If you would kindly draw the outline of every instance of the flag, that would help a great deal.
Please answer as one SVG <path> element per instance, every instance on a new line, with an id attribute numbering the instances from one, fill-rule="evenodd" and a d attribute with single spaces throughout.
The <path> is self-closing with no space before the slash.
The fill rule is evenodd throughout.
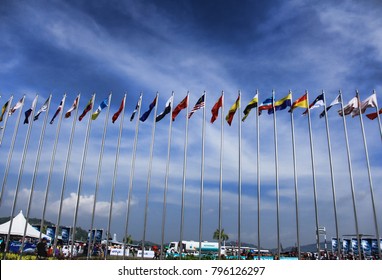
<path id="1" fill-rule="evenodd" d="M 85 108 L 79 118 L 79 122 L 80 121 L 85 117 L 88 112 L 92 110 L 93 104 L 93 97 L 91 97 L 91 98 L 87 104 Z"/>
<path id="2" fill-rule="evenodd" d="M 290 110 L 288 111 L 291 112 L 296 108 L 299 107 L 304 108 L 308 108 L 307 95 L 307 93 L 305 93 L 305 94 L 293 102 L 293 103 Z"/>
<path id="3" fill-rule="evenodd" d="M 94 111 L 91 117 L 93 121 L 94 120 L 95 120 L 104 108 L 108 106 L 109 98 L 110 97 L 108 97 L 104 99 L 100 104 L 95 112 Z"/>
<path id="4" fill-rule="evenodd" d="M 341 95 L 339 94 L 331 103 L 327 108 L 326 106 L 326 111 L 324 109 L 319 116 L 320 116 L 320 118 L 324 117 L 325 116 L 325 112 L 329 110 L 332 106 L 336 105 L 341 103 Z"/>
<path id="5" fill-rule="evenodd" d="M 141 97 L 140 95 L 140 97 L 131 116 L 130 118 L 130 122 L 131 121 L 134 119 L 135 115 L 139 108 L 141 104 L 142 95 Z"/>
<path id="6" fill-rule="evenodd" d="M 373 119 L 377 118 L 378 114 L 382 114 L 382 108 L 381 108 L 378 113 L 377 115 L 377 112 L 372 113 L 365 115 L 371 120 L 375 120 Z"/>
<path id="7" fill-rule="evenodd" d="M 219 107 L 220 109 L 223 105 L 223 94 L 222 94 L 211 110 L 212 115 L 211 118 L 210 122 L 212 123 L 217 119 L 218 115 Z"/>
<path id="8" fill-rule="evenodd" d="M 28 124 L 29 122 L 29 117 L 33 111 L 37 102 L 37 96 L 36 96 L 33 101 L 32 104 L 31 108 L 26 111 L 25 110 L 25 115 L 24 124 Z"/>
<path id="9" fill-rule="evenodd" d="M 69 118 L 71 116 L 71 112 L 75 110 L 77 108 L 79 99 L 79 96 L 77 96 L 72 105 L 70 109 L 66 112 L 65 117 L 65 118 Z"/>
<path id="10" fill-rule="evenodd" d="M 357 97 L 353 97 L 343 109 L 345 115 L 347 115 L 351 113 L 354 109 L 358 108 L 358 99 Z M 342 110 L 338 110 L 338 114 L 343 117 Z"/>
<path id="11" fill-rule="evenodd" d="M 50 98 L 48 98 L 42 106 L 36 113 L 34 117 L 34 121 L 38 120 L 39 115 L 43 112 L 46 112 Z"/>
<path id="12" fill-rule="evenodd" d="M 198 99 L 198 100 L 192 109 L 188 116 L 189 119 L 192 116 L 196 110 L 200 110 L 199 109 L 204 107 L 205 105 L 205 101 L 204 103 L 205 98 L 205 94 L 203 94 L 203 96 Z"/>
<path id="13" fill-rule="evenodd" d="M 324 97 L 323 93 L 319 95 L 315 98 L 315 99 L 309 106 L 309 108 L 304 111 L 303 114 L 304 115 L 306 115 L 308 112 L 308 110 L 311 109 L 317 108 L 323 106 L 324 106 Z"/>
<path id="14" fill-rule="evenodd" d="M 55 113 L 50 122 L 50 124 L 53 124 L 54 120 L 60 112 L 62 109 L 65 97 L 64 96 L 60 103 Z"/>
<path id="15" fill-rule="evenodd" d="M 117 112 L 113 115 L 112 119 L 112 123 L 114 123 L 118 118 L 120 114 L 124 108 L 125 104 L 125 98 L 123 98 L 121 102 L 120 106 Z"/>
<path id="16" fill-rule="evenodd" d="M 142 121 L 142 122 L 146 121 L 146 120 L 150 114 L 152 110 L 155 106 L 157 102 L 157 95 L 149 106 L 149 109 L 141 116 L 140 121 Z"/>
<path id="17" fill-rule="evenodd" d="M 24 101 L 24 97 L 23 97 L 10 109 L 8 114 L 11 115 L 18 109 L 21 107 L 22 107 Z"/>
<path id="18" fill-rule="evenodd" d="M 156 116 L 156 122 L 158 122 L 164 118 L 167 114 L 171 112 L 171 108 L 173 100 L 173 96 L 171 96 L 167 101 L 165 107 L 165 108 L 161 113 Z"/>
<path id="19" fill-rule="evenodd" d="M 258 108 L 259 114 L 260 115 L 263 110 L 269 110 L 273 108 L 273 98 L 271 97 L 269 98 L 268 98 L 264 101 L 262 102 Z"/>
<path id="20" fill-rule="evenodd" d="M 292 101 L 291 103 L 292 98 L 292 94 L 291 93 L 287 93 L 289 94 L 283 98 L 279 100 L 274 103 L 274 110 L 273 109 L 269 109 L 268 112 L 269 114 L 273 114 L 274 111 L 284 110 L 285 109 L 289 106 L 290 108 Z"/>
<path id="21" fill-rule="evenodd" d="M 187 93 L 187 95 L 175 108 L 172 113 L 172 119 L 174 122 L 177 115 L 178 115 L 180 111 L 188 107 L 188 99 L 189 95 Z"/>
<path id="22" fill-rule="evenodd" d="M 250 112 L 252 109 L 257 107 L 258 105 L 258 95 L 257 93 L 249 103 L 248 103 L 243 112 L 244 114 L 244 118 L 243 116 L 242 121 L 246 121 L 245 120 L 248 116 Z"/>
<path id="23" fill-rule="evenodd" d="M 8 107 L 9 103 L 10 100 L 8 100 L 3 106 L 1 112 L 0 119 L 0 123 L 3 119 L 3 117 Z"/>
<path id="24" fill-rule="evenodd" d="M 361 101 L 360 108 L 361 109 L 357 108 L 354 111 L 353 109 L 352 115 L 353 117 L 359 115 L 361 110 L 362 115 L 365 112 L 368 107 L 377 108 L 377 100 L 376 93 L 374 93 L 371 95 L 362 102 Z"/>
<path id="25" fill-rule="evenodd" d="M 227 123 L 231 126 L 232 121 L 237 109 L 240 105 L 240 95 L 238 95 L 236 102 L 233 104 L 229 110 L 228 115 L 227 113 L 226 119 Z"/>

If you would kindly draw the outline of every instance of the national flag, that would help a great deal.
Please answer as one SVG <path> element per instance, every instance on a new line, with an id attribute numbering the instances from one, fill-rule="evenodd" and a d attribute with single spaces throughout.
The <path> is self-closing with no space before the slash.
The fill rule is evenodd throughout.
<path id="1" fill-rule="evenodd" d="M 125 104 L 125 98 L 123 98 L 121 102 L 120 106 L 118 110 L 112 117 L 112 123 L 114 123 L 118 118 L 120 114 L 124 108 Z"/>
<path id="2" fill-rule="evenodd" d="M 247 117 L 252 109 L 257 107 L 258 105 L 258 95 L 256 92 L 256 94 L 250 102 L 248 103 L 243 112 L 244 113 L 244 117 L 242 119 L 243 123 Z"/>
<path id="3" fill-rule="evenodd" d="M 323 93 L 319 95 L 318 95 L 313 102 L 309 105 L 309 109 L 306 109 L 303 113 L 303 115 L 306 115 L 308 112 L 308 110 L 316 108 L 323 106 L 324 106 L 324 97 Z"/>
<path id="4" fill-rule="evenodd" d="M 373 120 L 378 117 L 378 114 L 382 114 L 382 108 L 381 108 L 378 113 L 377 115 L 377 112 L 372 113 L 365 115 L 371 120 Z"/>
<path id="5" fill-rule="evenodd" d="M 199 109 L 204 107 L 205 105 L 205 101 L 204 103 L 205 98 L 205 94 L 202 94 L 204 95 L 200 97 L 192 109 L 188 116 L 189 119 L 192 116 L 196 110 L 200 110 Z"/>
<path id="6" fill-rule="evenodd" d="M 293 103 L 290 110 L 288 111 L 291 112 L 296 108 L 299 107 L 304 108 L 308 108 L 307 95 L 307 93 L 305 93 L 305 94 L 293 102 Z"/>
<path id="7" fill-rule="evenodd" d="M 279 100 L 274 103 L 274 110 L 273 109 L 269 109 L 268 112 L 269 114 L 273 114 L 274 111 L 278 111 L 286 109 L 288 106 L 290 107 L 292 103 L 292 95 L 291 93 L 287 93 L 289 94 L 283 98 Z"/>
<path id="8" fill-rule="evenodd" d="M 50 122 L 50 124 L 53 124 L 54 120 L 60 112 L 62 109 L 65 98 L 65 96 L 64 96 L 59 105 L 55 113 Z"/>
<path id="9" fill-rule="evenodd" d="M 18 109 L 22 107 L 24 101 L 24 97 L 23 97 L 10 109 L 8 114 L 11 115 Z"/>
<path id="10" fill-rule="evenodd" d="M 71 107 L 66 113 L 65 116 L 65 118 L 69 118 L 71 116 L 71 112 L 75 110 L 77 108 L 79 100 L 79 94 L 74 101 Z"/>
<path id="11" fill-rule="evenodd" d="M 163 119 L 166 115 L 170 113 L 171 111 L 173 100 L 173 96 L 171 96 L 167 101 L 165 105 L 165 108 L 161 113 L 156 116 L 156 122 L 158 122 Z"/>
<path id="12" fill-rule="evenodd" d="M 187 95 L 175 108 L 172 113 L 172 119 L 174 122 L 176 117 L 180 112 L 180 111 L 188 107 L 188 102 L 189 96 L 187 93 Z"/>
<path id="13" fill-rule="evenodd" d="M 378 108 L 377 101 L 376 93 L 374 93 L 371 95 L 363 101 L 362 101 L 360 105 L 360 109 L 358 108 L 357 107 L 354 111 L 353 109 L 352 115 L 353 117 L 359 115 L 360 111 L 361 111 L 362 115 L 366 110 L 366 109 L 370 107 L 373 108 Z"/>
<path id="14" fill-rule="evenodd" d="M 358 104 L 358 97 L 353 97 L 343 109 L 345 115 L 349 115 L 353 110 L 359 107 Z M 343 117 L 342 110 L 338 110 L 338 114 Z"/>
<path id="15" fill-rule="evenodd" d="M 9 105 L 10 100 L 8 100 L 3 106 L 1 112 L 0 119 L 0 123 L 3 119 L 3 117 Z"/>
<path id="16" fill-rule="evenodd" d="M 80 121 L 85 117 L 88 112 L 92 110 L 93 106 L 93 97 L 91 97 L 91 98 L 87 104 L 85 108 L 79 118 L 79 122 Z"/>
<path id="17" fill-rule="evenodd" d="M 48 98 L 42 106 L 36 113 L 34 117 L 34 121 L 38 120 L 39 115 L 43 112 L 46 112 L 50 98 Z"/>
<path id="18" fill-rule="evenodd" d="M 29 117 L 35 108 L 37 101 L 37 96 L 36 96 L 33 101 L 32 104 L 31 108 L 26 111 L 25 110 L 25 115 L 24 124 L 28 124 L 29 122 Z"/>
<path id="19" fill-rule="evenodd" d="M 326 106 L 326 111 L 324 109 L 319 116 L 320 118 L 324 117 L 326 112 L 327 111 L 333 106 L 341 103 L 341 95 L 339 94 L 331 103 L 327 108 Z"/>
<path id="20" fill-rule="evenodd" d="M 107 98 L 106 98 L 102 101 L 98 107 L 95 112 L 94 111 L 91 117 L 93 121 L 94 120 L 95 120 L 104 108 L 108 106 L 109 98 L 108 96 Z"/>
<path id="21" fill-rule="evenodd" d="M 142 96 L 140 96 L 140 97 L 131 116 L 130 118 L 130 122 L 131 121 L 134 119 L 135 115 L 139 108 L 141 104 Z"/>
<path id="22" fill-rule="evenodd" d="M 232 121 L 234 116 L 236 112 L 236 111 L 240 105 L 240 95 L 238 95 L 236 102 L 233 104 L 229 110 L 228 115 L 227 113 L 226 119 L 227 123 L 231 126 Z"/>
<path id="23" fill-rule="evenodd" d="M 141 116 L 140 121 L 142 121 L 142 122 L 146 121 L 146 120 L 150 114 L 152 110 L 156 105 L 157 101 L 157 95 L 149 106 L 149 109 Z"/>
<path id="24" fill-rule="evenodd" d="M 219 107 L 220 109 L 223 105 L 223 94 L 222 94 L 211 110 L 212 115 L 211 118 L 210 122 L 212 123 L 217 119 L 218 115 Z"/>
<path id="25" fill-rule="evenodd" d="M 268 98 L 262 102 L 258 108 L 258 114 L 260 115 L 263 110 L 269 110 L 273 108 L 273 98 L 271 97 L 269 98 Z"/>

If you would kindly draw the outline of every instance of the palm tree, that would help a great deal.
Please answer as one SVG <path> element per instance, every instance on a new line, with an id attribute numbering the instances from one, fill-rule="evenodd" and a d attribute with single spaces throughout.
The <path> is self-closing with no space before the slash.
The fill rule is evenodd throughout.
<path id="1" fill-rule="evenodd" d="M 229 239 L 229 237 L 224 231 L 224 230 L 223 228 L 220 232 L 220 237 L 222 242 L 223 241 L 224 243 L 224 247 L 225 245 L 225 241 Z M 214 240 L 219 240 L 219 229 L 218 229 L 214 232 L 213 237 Z"/>
<path id="2" fill-rule="evenodd" d="M 131 244 L 133 241 L 131 235 L 129 235 L 123 238 L 123 242 L 127 244 Z"/>

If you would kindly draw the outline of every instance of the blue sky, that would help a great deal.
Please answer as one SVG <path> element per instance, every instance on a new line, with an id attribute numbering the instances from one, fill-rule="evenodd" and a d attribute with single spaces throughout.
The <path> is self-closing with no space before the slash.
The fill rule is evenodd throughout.
<path id="1" fill-rule="evenodd" d="M 206 141 L 203 240 L 210 240 L 218 225 L 218 203 L 220 122 L 208 123 L 211 109 L 223 89 L 225 93 L 225 114 L 236 99 L 239 89 L 242 94 L 242 110 L 258 89 L 260 101 L 265 100 L 275 89 L 276 99 L 283 98 L 291 90 L 295 99 L 308 90 L 311 101 L 324 89 L 329 104 L 342 89 L 345 104 L 359 91 L 362 101 L 375 89 L 380 103 L 382 58 L 380 6 L 379 1 L 255 1 L 162 1 L 16 1 L 2 0 L 0 7 L 0 79 L 1 104 L 14 94 L 14 101 L 26 95 L 25 111 L 38 93 L 38 107 L 52 94 L 51 117 L 65 92 L 67 96 L 64 112 L 68 109 L 77 94 L 81 92 L 80 111 L 84 108 L 92 93 L 96 93 L 95 107 L 112 91 L 112 96 L 99 193 L 97 199 L 95 226 L 106 230 L 115 155 L 119 125 L 111 123 L 111 116 L 118 108 L 123 96 L 127 92 L 126 111 L 113 212 L 112 230 L 121 240 L 124 232 L 132 150 L 136 124 L 128 121 L 141 91 L 143 95 L 142 112 L 146 110 L 158 91 L 159 95 L 159 113 L 174 90 L 176 105 L 190 90 L 190 107 L 206 90 Z M 261 180 L 261 246 L 276 248 L 276 220 L 273 118 L 264 113 L 260 118 Z M 281 242 L 284 247 L 296 244 L 290 116 L 285 110 L 277 113 L 280 195 L 280 226 Z M 242 218 L 241 241 L 257 243 L 256 129 L 255 116 L 253 112 L 242 125 Z M 298 173 L 301 244 L 314 243 L 315 229 L 310 151 L 307 118 L 300 115 L 301 108 L 294 114 Z M 342 120 L 333 108 L 329 113 L 340 235 L 355 232 Z M 198 240 L 202 109 L 190 118 L 185 207 L 185 239 Z M 312 122 L 319 217 L 320 225 L 327 227 L 328 240 L 335 232 L 325 121 L 318 118 L 321 108 L 312 111 Z M 231 241 L 237 238 L 238 126 L 236 114 L 231 127 L 224 125 L 223 226 Z M 375 233 L 363 142 L 359 119 L 348 116 L 347 120 L 356 194 L 360 231 L 366 234 Z M 168 116 L 156 126 L 146 240 L 160 242 L 164 182 L 168 135 Z M 184 142 L 185 112 L 181 112 L 173 125 L 165 241 L 179 240 L 180 211 Z M 138 147 L 129 225 L 129 232 L 137 241 L 142 238 L 145 201 L 153 115 L 139 126 Z M 106 113 L 102 112 L 91 128 L 88 153 L 80 202 L 78 225 L 86 229 L 90 226 L 101 139 Z M 63 225 L 72 225 L 86 125 L 86 121 L 77 122 L 62 219 Z M 71 120 L 63 120 L 49 201 L 48 220 L 55 223 L 71 124 Z M 364 120 L 375 198 L 381 198 L 381 139 L 377 120 Z M 31 217 L 41 217 L 43 195 L 57 125 L 48 125 L 35 188 Z M 25 214 L 42 121 L 34 122 L 16 210 Z M 0 216 L 9 216 L 27 128 L 20 125 Z M 16 118 L 9 118 L 0 152 L 4 171 Z M 376 199 L 377 214 L 381 212 L 381 202 Z"/>

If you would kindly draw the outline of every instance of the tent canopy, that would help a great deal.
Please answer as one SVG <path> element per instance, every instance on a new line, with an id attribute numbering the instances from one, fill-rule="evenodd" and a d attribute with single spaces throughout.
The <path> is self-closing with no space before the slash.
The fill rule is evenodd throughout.
<path id="1" fill-rule="evenodd" d="M 23 214 L 21 210 L 20 213 L 16 216 L 13 219 L 11 231 L 11 235 L 22 236 L 24 235 L 24 231 L 26 222 L 26 219 Z M 39 238 L 40 236 L 40 232 L 28 223 L 27 225 L 26 236 L 28 237 Z M 0 234 L 8 235 L 10 224 L 10 221 L 7 222 L 0 225 Z M 51 240 L 51 238 L 45 234 L 42 233 L 41 238 L 45 237 L 49 240 Z"/>

